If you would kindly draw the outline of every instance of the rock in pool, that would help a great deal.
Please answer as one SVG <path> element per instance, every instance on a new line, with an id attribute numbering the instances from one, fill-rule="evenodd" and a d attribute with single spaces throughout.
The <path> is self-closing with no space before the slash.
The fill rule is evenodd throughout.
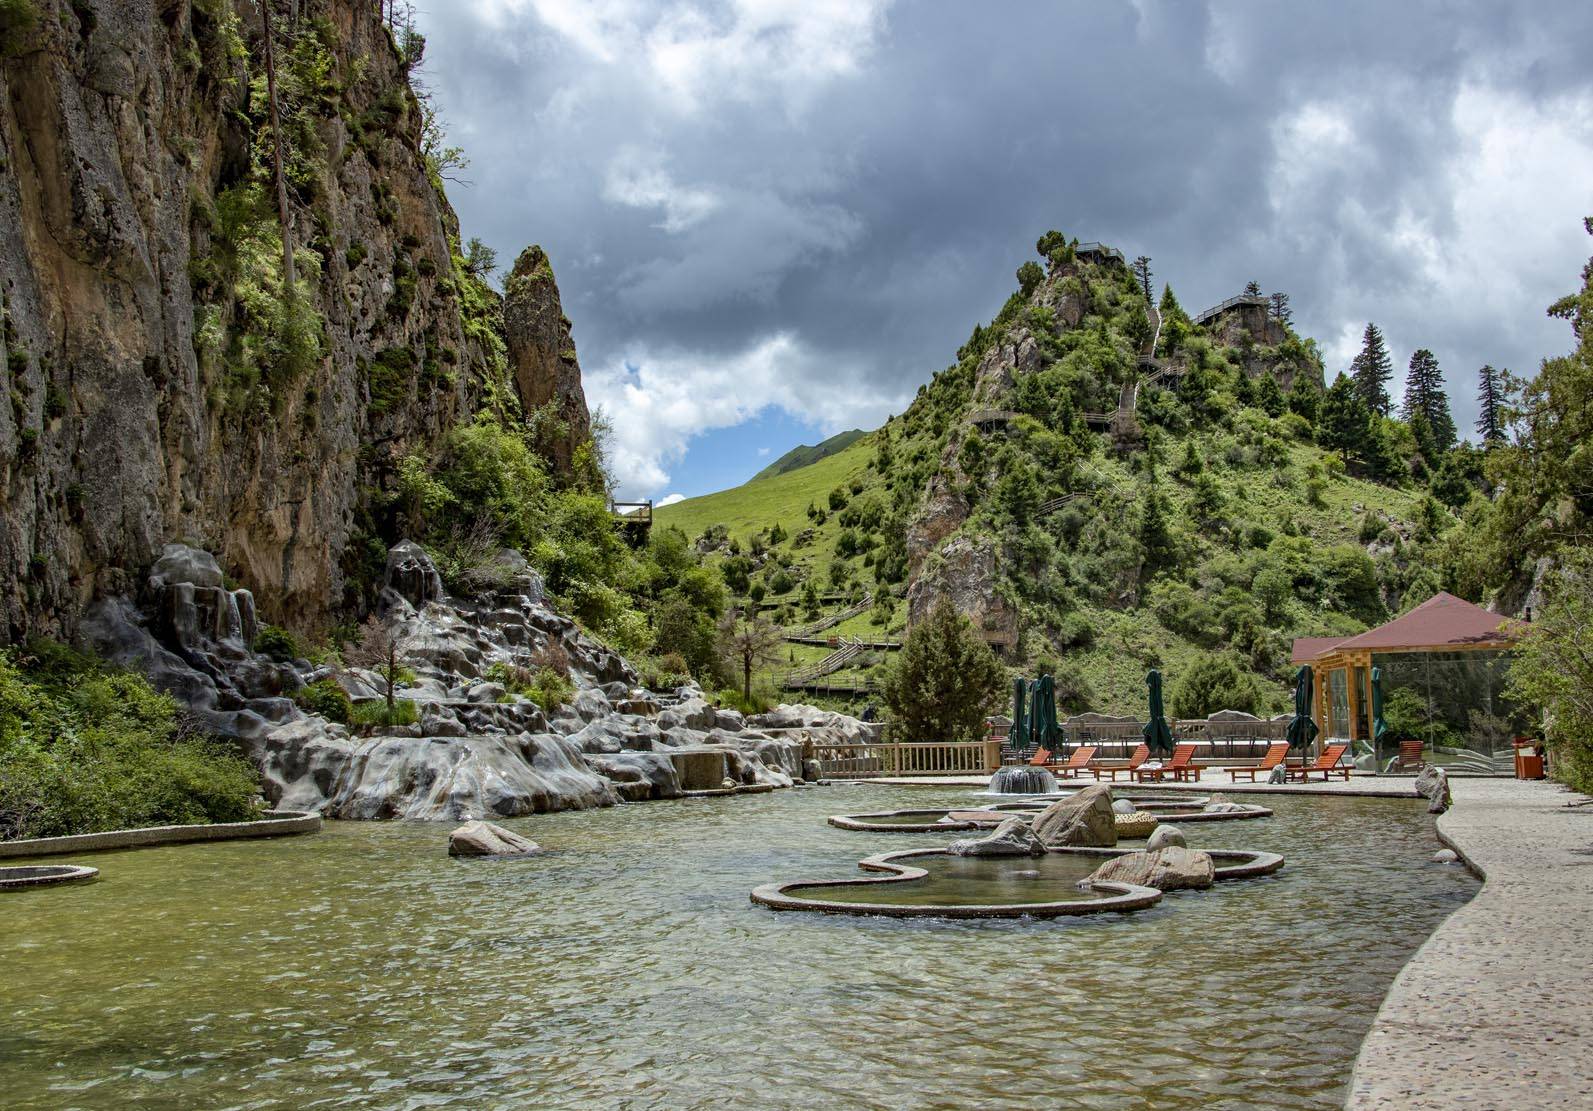
<path id="1" fill-rule="evenodd" d="M 498 825 L 474 819 L 451 832 L 449 838 L 449 855 L 456 857 L 466 856 L 477 857 L 536 854 L 542 852 L 541 847 L 534 842 Z"/>
<path id="2" fill-rule="evenodd" d="M 1079 885 L 1085 887 L 1098 881 L 1111 881 L 1155 888 L 1162 891 L 1209 888 L 1214 882 L 1214 863 L 1206 852 L 1175 846 L 1169 846 L 1152 851 L 1129 853 L 1109 860 Z"/>
<path id="3" fill-rule="evenodd" d="M 1043 845 L 1037 840 L 1028 824 L 1018 817 L 1005 819 L 993 832 L 983 837 L 960 839 L 947 846 L 947 852 L 952 855 L 967 856 L 1002 855 L 1041 855 L 1046 851 Z"/>
<path id="4" fill-rule="evenodd" d="M 1033 833 L 1045 848 L 1076 846 L 1107 847 L 1116 846 L 1118 836 L 1110 788 L 1107 784 L 1094 784 L 1070 797 L 1053 803 L 1037 816 L 1032 823 Z"/>
<path id="5" fill-rule="evenodd" d="M 1146 851 L 1152 851 L 1170 846 L 1187 847 L 1185 836 L 1178 827 L 1171 825 L 1161 825 L 1152 832 L 1147 842 Z"/>

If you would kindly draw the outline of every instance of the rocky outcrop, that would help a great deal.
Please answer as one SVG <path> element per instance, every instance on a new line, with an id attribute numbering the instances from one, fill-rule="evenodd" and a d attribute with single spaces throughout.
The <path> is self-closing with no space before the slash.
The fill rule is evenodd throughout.
<path id="1" fill-rule="evenodd" d="M 1116 845 L 1118 837 L 1110 787 L 1104 784 L 1094 784 L 1065 799 L 1052 804 L 1033 819 L 1033 834 L 1047 849 L 1074 846 L 1112 847 Z"/>
<path id="2" fill-rule="evenodd" d="M 573 621 L 546 606 L 534 576 L 521 580 L 533 593 L 503 591 L 476 601 L 445 596 L 435 567 L 423 548 L 405 541 L 393 547 L 379 609 L 380 626 L 392 637 L 398 662 L 413 675 L 395 693 L 416 720 L 360 732 L 299 707 L 293 697 L 310 683 L 334 679 L 354 700 L 375 703 L 385 695 L 382 680 L 370 671 L 270 660 L 251 651 L 252 609 L 248 591 L 227 590 L 214 558 L 182 545 L 167 546 L 148 577 L 140 602 L 118 597 L 99 603 L 82 625 L 86 640 L 114 662 L 146 671 L 156 685 L 183 701 L 203 725 L 233 741 L 260 768 L 265 796 L 277 807 L 349 819 L 505 817 L 679 796 L 702 790 L 772 790 L 804 778 L 804 748 L 874 739 L 874 726 L 808 706 L 785 706 L 750 720 L 710 705 L 694 684 L 661 693 L 645 690 L 627 661 L 581 632 Z M 546 665 L 548 659 L 566 659 L 575 694 L 568 704 L 547 711 L 492 680 Z"/>
<path id="3" fill-rule="evenodd" d="M 1152 851 L 1128 853 L 1111 859 L 1080 883 L 1081 889 L 1105 881 L 1133 884 L 1165 891 L 1209 888 L 1214 882 L 1214 864 L 1210 855 L 1202 851 L 1169 845 Z"/>
<path id="4" fill-rule="evenodd" d="M 574 447 L 590 438 L 590 421 L 569 319 L 564 315 L 550 261 L 540 245 L 522 251 L 505 283 L 504 328 L 510 365 L 519 395 L 528 412 L 546 407 L 564 426 L 566 433 L 549 445 L 556 468 L 568 472 Z"/>
<path id="5" fill-rule="evenodd" d="M 1020 618 L 1018 610 L 999 590 L 998 564 L 999 548 L 993 539 L 958 536 L 945 545 L 912 581 L 907 594 L 910 623 L 925 619 L 941 597 L 948 598 L 957 610 L 966 616 L 996 644 L 1015 644 L 1019 632 Z"/>
<path id="6" fill-rule="evenodd" d="M 1429 800 L 1428 812 L 1432 814 L 1440 814 L 1446 811 L 1451 804 L 1451 791 L 1446 770 L 1435 765 L 1427 764 L 1422 767 L 1415 778 L 1414 789 L 1418 795 Z"/>
<path id="7" fill-rule="evenodd" d="M 985 837 L 960 839 L 949 844 L 946 849 L 947 853 L 958 856 L 1043 855 L 1046 849 L 1035 836 L 1029 824 L 1020 817 L 1013 817 L 1005 820 Z"/>
<path id="8" fill-rule="evenodd" d="M 514 855 L 533 855 L 541 852 L 541 847 L 534 842 L 498 825 L 480 820 L 473 820 L 452 831 L 449 836 L 449 855 L 456 857 L 490 857 Z"/>
<path id="9" fill-rule="evenodd" d="M 421 156 L 421 112 L 378 6 L 349 0 L 303 0 L 295 50 L 277 53 L 294 144 L 288 215 L 302 294 L 295 312 L 279 307 L 280 231 L 258 147 L 269 134 L 259 75 L 262 30 L 257 6 L 243 0 L 77 1 L 37 5 L 42 15 L 0 60 L 0 368 L 11 404 L 0 406 L 0 639 L 70 634 L 88 605 L 105 596 L 139 594 L 142 575 L 170 540 L 184 537 L 216 553 L 221 569 L 260 599 L 275 622 L 319 628 L 346 594 L 345 553 L 376 542 L 356 528 L 398 459 L 414 451 L 429 456 L 441 437 L 495 396 L 500 404 L 535 407 L 548 393 L 537 374 L 512 375 L 499 343 L 501 312 L 497 295 L 454 258 L 459 225 Z M 576 366 L 558 337 L 552 343 L 566 424 L 584 434 Z M 541 313 L 567 336 L 554 294 Z"/>

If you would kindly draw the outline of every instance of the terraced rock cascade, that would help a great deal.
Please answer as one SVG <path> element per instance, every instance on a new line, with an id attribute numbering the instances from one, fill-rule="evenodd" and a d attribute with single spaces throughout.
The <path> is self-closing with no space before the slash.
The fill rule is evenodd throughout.
<path id="1" fill-rule="evenodd" d="M 109 660 L 144 670 L 158 687 L 179 697 L 205 726 L 236 741 L 261 771 L 265 795 L 274 806 L 344 818 L 469 819 L 613 805 L 617 802 L 679 797 L 689 791 L 787 788 L 804 777 L 803 743 L 845 743 L 871 734 L 869 725 L 809 707 L 785 706 L 753 719 L 711 706 L 693 683 L 666 692 L 644 689 L 631 665 L 548 605 L 540 577 L 521 560 L 507 585 L 490 596 L 469 600 L 444 595 L 436 568 L 421 547 L 405 542 L 393 547 L 377 613 L 405 675 L 396 697 L 413 711 L 414 722 L 357 730 L 298 704 L 312 685 L 334 684 L 357 704 L 384 699 L 384 680 L 372 669 L 275 660 L 253 651 L 252 595 L 227 588 L 213 556 L 182 545 L 168 545 L 137 596 L 112 597 L 94 607 L 83 631 Z M 573 696 L 563 705 L 543 707 L 494 680 L 550 659 L 566 660 Z"/>

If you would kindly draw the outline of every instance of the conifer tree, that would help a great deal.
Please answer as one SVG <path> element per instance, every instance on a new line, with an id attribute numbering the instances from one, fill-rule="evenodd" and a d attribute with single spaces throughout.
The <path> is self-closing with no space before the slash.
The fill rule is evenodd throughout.
<path id="1" fill-rule="evenodd" d="M 1152 274 L 1150 267 L 1151 257 L 1141 255 L 1136 258 L 1132 265 L 1133 272 L 1148 303 L 1152 301 L 1153 295 L 1151 282 Z"/>
<path id="2" fill-rule="evenodd" d="M 1352 362 L 1350 373 L 1360 397 L 1370 411 L 1386 417 L 1393 407 L 1387 385 L 1393 378 L 1393 365 L 1382 333 L 1375 323 L 1368 322 L 1364 331 L 1362 349 Z"/>
<path id="3" fill-rule="evenodd" d="M 1262 375 L 1256 390 L 1256 405 L 1272 417 L 1282 416 L 1287 407 L 1283 394 L 1274 376 L 1269 372 Z"/>
<path id="4" fill-rule="evenodd" d="M 1341 373 L 1323 397 L 1317 429 L 1317 440 L 1323 447 L 1338 451 L 1347 464 L 1352 454 L 1360 456 L 1365 448 L 1370 426 L 1370 414 L 1350 379 Z"/>
<path id="5" fill-rule="evenodd" d="M 942 594 L 927 617 L 912 624 L 901 652 L 886 670 L 881 692 L 894 717 L 892 728 L 900 730 L 899 739 L 914 741 L 974 741 L 983 735 L 984 715 L 999 703 L 1007 688 L 1006 671 L 967 617 L 959 613 L 948 598 Z"/>
<path id="6" fill-rule="evenodd" d="M 1409 365 L 1402 415 L 1407 420 L 1419 412 L 1425 417 L 1431 431 L 1432 443 L 1438 452 L 1448 451 L 1457 441 L 1457 432 L 1443 385 L 1443 377 L 1436 358 L 1429 349 L 1419 349 L 1413 353 Z M 1438 459 L 1429 459 L 1435 466 Z"/>
<path id="7" fill-rule="evenodd" d="M 1292 326 L 1292 311 L 1289 306 L 1289 294 L 1280 291 L 1272 294 L 1270 298 L 1271 313 L 1273 318 L 1286 327 Z"/>
<path id="8" fill-rule="evenodd" d="M 1173 316 L 1186 316 L 1179 302 L 1171 288 L 1170 284 L 1164 284 L 1164 290 L 1158 306 L 1164 321 Z"/>
<path id="9" fill-rule="evenodd" d="M 1262 295 L 1261 287 L 1258 282 L 1253 280 L 1248 282 L 1244 290 L 1244 295 L 1251 297 L 1258 297 Z"/>
<path id="10" fill-rule="evenodd" d="M 1503 442 L 1504 438 L 1501 409 L 1501 384 L 1502 374 L 1490 365 L 1484 365 L 1479 371 L 1479 416 L 1475 427 L 1484 448 Z"/>

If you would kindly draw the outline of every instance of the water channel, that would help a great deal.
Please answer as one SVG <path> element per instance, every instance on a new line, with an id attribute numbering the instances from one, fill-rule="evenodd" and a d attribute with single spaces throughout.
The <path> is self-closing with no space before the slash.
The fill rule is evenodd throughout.
<path id="1" fill-rule="evenodd" d="M 1283 853 L 1289 862 L 1277 876 L 1170 895 L 1150 911 L 1045 922 L 875 919 L 767 911 L 748 902 L 749 890 L 771 880 L 851 878 L 864 855 L 941 844 L 960 835 L 861 833 L 828 827 L 827 814 L 986 803 L 970 790 L 839 786 L 743 797 L 682 800 L 505 822 L 553 851 L 528 860 L 456 861 L 445 856 L 447 825 L 335 822 L 314 836 L 65 857 L 102 868 L 96 884 L 0 896 L 0 1104 L 8 1108 L 644 1108 L 1203 1107 L 1338 1108 L 1359 1042 L 1396 971 L 1438 923 L 1476 891 L 1463 869 L 1427 862 L 1437 843 L 1419 800 L 1275 798 L 1275 819 L 1187 827 L 1191 846 L 1254 848 Z"/>

